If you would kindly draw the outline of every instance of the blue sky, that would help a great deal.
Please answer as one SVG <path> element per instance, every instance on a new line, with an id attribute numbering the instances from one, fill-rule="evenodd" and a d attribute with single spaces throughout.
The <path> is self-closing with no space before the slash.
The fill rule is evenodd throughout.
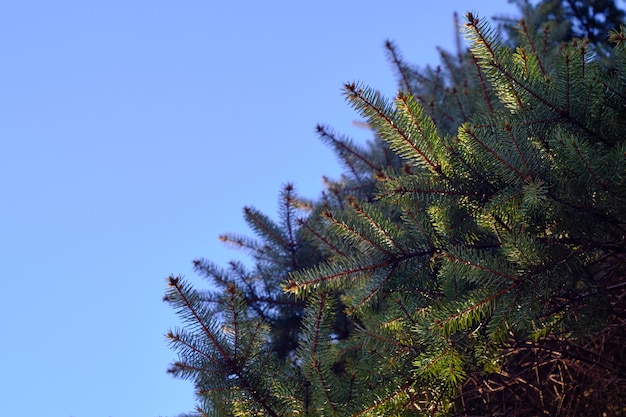
<path id="1" fill-rule="evenodd" d="M 217 238 L 222 232 L 248 233 L 242 218 L 243 205 L 253 205 L 273 216 L 281 184 L 293 182 L 301 195 L 315 198 L 322 190 L 322 174 L 337 178 L 341 170 L 332 154 L 316 137 L 313 127 L 320 122 L 362 141 L 371 134 L 351 125 L 356 116 L 340 96 L 343 82 L 361 81 L 392 97 L 397 84 L 382 47 L 385 39 L 395 40 L 407 60 L 420 65 L 439 62 L 435 47 L 454 48 L 453 11 L 476 10 L 481 15 L 514 14 L 515 8 L 505 1 L 395 1 L 384 7 L 381 1 L 251 2 L 178 1 L 33 1 L 4 2 L 0 9 L 0 193 L 0 264 L 2 269 L 0 407 L 2 415 L 62 417 L 135 417 L 172 416 L 194 408 L 192 384 L 172 378 L 164 372 L 174 357 L 162 335 L 177 322 L 174 313 L 161 301 L 166 276 L 177 273 L 192 278 L 191 260 L 203 256 L 219 263 L 246 257 L 223 247 Z"/>

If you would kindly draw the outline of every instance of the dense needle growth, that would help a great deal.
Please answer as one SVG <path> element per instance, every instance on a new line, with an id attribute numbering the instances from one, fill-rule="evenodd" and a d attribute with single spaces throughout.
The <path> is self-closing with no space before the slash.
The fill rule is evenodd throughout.
<path id="1" fill-rule="evenodd" d="M 441 66 L 419 70 L 407 64 L 391 41 L 385 46 L 399 77 L 400 91 L 392 101 L 359 82 L 344 85 L 345 97 L 376 135 L 372 141 L 362 146 L 322 125 L 317 128 L 322 140 L 334 149 L 346 168 L 343 178 L 329 183 L 321 198 L 310 201 L 297 196 L 292 185 L 285 186 L 280 196 L 277 222 L 250 206 L 244 216 L 258 238 L 225 235 L 222 240 L 249 251 L 255 263 L 251 270 L 236 262 L 224 269 L 204 259 L 195 261 L 196 272 L 210 280 L 213 289 L 200 291 L 180 277 L 169 277 L 166 298 L 185 323 L 167 335 L 179 358 L 169 369 L 175 376 L 194 380 L 198 399 L 197 416 L 533 416 L 626 415 L 626 42 L 626 27 L 612 25 L 623 20 L 625 14 L 608 1 L 544 1 L 535 6 L 519 2 L 524 19 L 514 23 L 499 19 L 499 28 L 469 12 L 462 23 L 470 51 L 442 52 Z M 596 32 L 611 29 L 606 39 Z"/>

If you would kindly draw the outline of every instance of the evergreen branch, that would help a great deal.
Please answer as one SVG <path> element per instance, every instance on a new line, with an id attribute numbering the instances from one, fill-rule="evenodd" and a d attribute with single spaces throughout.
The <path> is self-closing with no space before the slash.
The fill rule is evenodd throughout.
<path id="1" fill-rule="evenodd" d="M 396 155 L 392 152 L 386 147 L 384 147 L 383 150 L 383 154 L 385 158 L 385 166 L 389 167 L 393 166 L 392 159 Z"/>
<path id="2" fill-rule="evenodd" d="M 254 342 L 256 341 L 259 334 L 263 327 L 263 323 L 259 320 L 257 320 L 254 327 L 252 331 L 246 338 L 248 341 L 247 347 L 245 351 L 238 360 L 243 363 L 247 363 L 249 358 L 251 357 L 251 352 L 254 346 Z M 266 352 L 266 362 L 269 358 L 269 355 L 271 355 L 271 352 Z M 259 368 L 263 370 L 269 369 L 263 364 L 264 365 Z M 238 350 L 234 349 L 235 355 Z"/>
<path id="3" fill-rule="evenodd" d="M 384 261 L 377 264 L 373 264 L 341 271 L 333 274 L 318 276 L 312 279 L 300 282 L 296 282 L 293 278 L 289 279 L 285 286 L 285 291 L 291 292 L 295 292 L 297 289 L 309 286 L 315 286 L 327 281 L 363 272 L 368 272 L 387 267 L 394 263 L 391 261 Z"/>
<path id="4" fill-rule="evenodd" d="M 348 201 L 353 210 L 358 214 L 363 217 L 374 230 L 377 234 L 383 237 L 385 241 L 389 242 L 400 254 L 406 255 L 406 251 L 399 245 L 393 236 L 389 232 L 394 229 L 395 225 L 390 223 L 383 225 L 381 225 L 379 221 L 375 220 L 369 213 L 367 213 L 363 206 L 358 203 L 355 199 L 349 199 Z M 389 253 L 387 250 L 385 253 Z"/>
<path id="5" fill-rule="evenodd" d="M 269 416 L 274 417 L 280 417 L 274 410 L 270 405 L 266 399 L 259 394 L 257 390 L 250 386 L 247 380 L 240 371 L 237 375 L 241 383 L 241 388 L 245 390 L 251 396 L 255 403 L 261 406 Z"/>
<path id="6" fill-rule="evenodd" d="M 324 293 L 325 294 L 321 294 L 315 317 L 314 333 L 311 351 L 314 356 L 317 352 L 317 347 L 319 339 L 320 327 L 324 314 L 324 309 L 326 302 L 328 298 L 328 294 Z"/>
<path id="7" fill-rule="evenodd" d="M 443 255 L 450 260 L 462 263 L 462 264 L 467 265 L 482 271 L 488 272 L 494 275 L 502 277 L 516 284 L 519 280 L 519 278 L 515 276 L 509 275 L 503 272 L 488 267 L 472 261 L 466 260 L 454 255 L 449 252 L 447 252 Z"/>
<path id="8" fill-rule="evenodd" d="M 575 141 L 569 142 L 576 152 L 577 155 L 585 167 L 585 168 L 589 174 L 593 179 L 595 182 L 601 189 L 606 190 L 606 186 L 604 182 L 603 182 L 598 178 L 581 152 Z"/>
<path id="9" fill-rule="evenodd" d="M 393 345 L 397 348 L 402 351 L 409 351 L 413 349 L 413 347 L 392 338 L 385 337 L 379 334 L 374 333 L 363 329 L 362 334 L 382 342 L 389 345 Z M 391 358 L 386 358 L 389 359 Z"/>
<path id="10" fill-rule="evenodd" d="M 244 210 L 246 218 L 254 229 L 260 232 L 261 236 L 269 238 L 283 248 L 288 249 L 289 245 L 288 243 L 282 235 L 276 225 L 264 215 L 248 205 Z"/>
<path id="11" fill-rule="evenodd" d="M 234 337 L 233 346 L 233 357 L 236 362 L 238 356 L 239 340 L 239 328 L 238 313 L 239 315 L 238 307 L 236 304 L 236 290 L 233 284 L 227 290 L 228 295 L 228 299 L 230 306 L 229 310 L 232 315 L 233 337 Z"/>
<path id="12" fill-rule="evenodd" d="M 506 248 L 509 246 L 513 248 L 515 256 L 512 256 L 509 251 L 506 252 L 509 258 L 513 258 L 518 264 L 530 266 L 540 262 L 542 257 L 540 254 L 544 248 L 543 245 L 538 245 L 533 238 L 526 235 L 519 236 L 518 234 L 510 233 L 503 238 L 501 237 L 500 241 L 504 240 L 503 247 Z"/>
<path id="13" fill-rule="evenodd" d="M 232 387 L 214 387 L 216 388 L 205 389 L 201 389 L 197 391 L 197 394 L 201 396 L 205 396 L 206 397 L 216 393 L 232 391 Z M 205 415 L 207 414 L 202 414 Z"/>
<path id="14" fill-rule="evenodd" d="M 343 140 L 338 139 L 334 134 L 330 132 L 322 125 L 318 125 L 316 129 L 321 138 L 329 142 L 335 149 L 339 155 L 348 155 L 353 157 L 360 161 L 370 168 L 374 172 L 379 172 L 380 168 L 352 147 L 351 144 L 347 143 L 345 139 Z M 343 159 L 357 178 L 360 176 L 357 173 L 356 167 L 350 163 L 348 159 L 345 156 Z"/>
<path id="15" fill-rule="evenodd" d="M 545 25 L 541 32 L 542 32 L 542 40 L 541 44 L 542 48 L 541 52 L 543 56 L 547 54 L 550 41 L 550 37 L 551 33 L 550 27 L 547 25 Z"/>
<path id="16" fill-rule="evenodd" d="M 532 270 L 525 278 L 526 279 L 536 276 L 552 269 L 559 265 L 560 265 L 573 258 L 579 257 L 582 254 L 587 253 L 591 248 L 587 245 L 582 245 L 578 247 L 570 250 L 567 253 L 550 263 L 543 264 Z"/>
<path id="17" fill-rule="evenodd" d="M 586 59 L 585 59 L 587 52 L 586 44 L 583 40 L 583 42 L 579 49 L 578 49 L 581 60 L 580 62 L 581 72 L 581 80 L 585 80 Z"/>
<path id="18" fill-rule="evenodd" d="M 196 410 L 199 414 L 202 417 L 211 417 L 203 410 L 198 406 L 196 406 Z M 187 417 L 189 416 L 184 416 Z M 194 415 L 193 417 L 195 417 Z"/>
<path id="19" fill-rule="evenodd" d="M 594 111 L 593 106 L 593 101 L 592 101 L 595 96 L 594 91 L 593 91 L 596 87 L 592 81 L 587 83 L 587 89 L 584 95 L 585 99 L 584 106 L 578 114 L 587 115 Z M 584 63 L 584 56 L 582 59 L 583 63 Z M 584 64 L 583 64 L 582 68 L 584 69 Z"/>
<path id="20" fill-rule="evenodd" d="M 280 299 L 272 297 L 263 297 L 254 295 L 256 296 L 249 297 L 251 296 L 245 296 L 246 301 L 250 303 L 264 303 L 277 306 L 304 307 L 305 303 L 294 300 L 284 299 Z"/>
<path id="21" fill-rule="evenodd" d="M 345 210 L 342 191 L 337 183 L 332 181 L 326 176 L 322 176 L 322 180 L 324 184 L 326 189 L 323 193 L 323 199 L 324 203 L 323 205 L 324 209 L 329 210 L 330 204 L 330 199 L 333 198 L 333 202 L 338 206 L 341 211 Z"/>
<path id="22" fill-rule="evenodd" d="M 488 34 L 483 33 L 483 27 L 478 19 L 470 12 L 466 14 L 467 23 L 465 25 L 469 30 L 473 30 L 473 32 L 476 37 L 475 43 L 476 47 L 482 47 L 488 53 L 488 58 L 484 56 L 485 64 L 498 70 L 504 75 L 508 85 L 506 90 L 513 95 L 519 109 L 524 109 L 525 107 L 512 82 L 513 78 L 507 73 L 502 72 L 500 70 L 502 66 L 499 60 L 496 52 L 492 45 L 492 41 Z"/>
<path id="23" fill-rule="evenodd" d="M 426 240 L 428 243 L 430 249 L 435 249 L 435 245 L 431 238 L 429 233 L 427 233 L 420 221 L 417 218 L 415 214 L 411 209 L 408 209 L 404 211 L 404 213 L 412 222 L 414 224 L 418 227 L 422 235 Z"/>
<path id="24" fill-rule="evenodd" d="M 508 68 L 497 62 L 493 63 L 494 68 L 504 75 L 507 80 L 511 83 L 511 89 L 515 90 L 515 86 L 517 86 L 531 95 L 535 99 L 542 104 L 548 108 L 552 110 L 558 115 L 563 116 L 567 116 L 568 114 L 566 111 L 555 104 L 547 100 L 547 98 L 538 92 L 532 89 L 527 85 L 518 79 Z"/>
<path id="25" fill-rule="evenodd" d="M 172 368 L 169 369 L 168 372 L 169 373 L 175 374 L 181 370 L 184 371 L 190 371 L 191 373 L 212 372 L 221 372 L 221 370 L 208 369 L 205 367 L 196 366 L 186 363 L 179 361 L 177 361 L 172 364 Z M 182 343 L 180 340 L 176 339 L 174 335 L 170 336 L 168 333 L 167 337 L 177 343 Z M 186 345 L 187 349 L 191 347 Z"/>
<path id="26" fill-rule="evenodd" d="M 219 240 L 225 244 L 229 244 L 237 248 L 246 249 L 252 254 L 259 253 L 262 251 L 257 242 L 251 239 L 241 236 L 237 236 L 230 234 L 223 234 L 219 236 Z"/>
<path id="27" fill-rule="evenodd" d="M 456 100 L 456 102 L 458 106 L 462 116 L 462 121 L 461 123 L 467 122 L 468 118 L 466 114 L 459 96 L 458 91 L 457 89 L 453 89 L 452 92 Z"/>
<path id="28" fill-rule="evenodd" d="M 449 346 L 441 352 L 426 365 L 422 370 L 425 373 L 429 372 L 434 367 L 435 367 L 452 352 L 454 352 L 453 346 Z"/>
<path id="29" fill-rule="evenodd" d="M 326 381 L 321 369 L 320 365 L 319 360 L 316 359 L 314 363 L 314 368 L 317 374 L 318 379 L 322 387 L 322 390 L 325 396 L 333 411 L 333 414 L 337 414 L 337 407 L 330 396 L 330 388 L 327 386 Z"/>
<path id="30" fill-rule="evenodd" d="M 325 236 L 319 233 L 319 232 L 309 225 L 309 221 L 301 220 L 301 226 L 310 232 L 320 241 L 327 246 L 334 252 L 338 255 L 342 257 L 346 257 L 348 256 L 335 245 L 330 242 Z"/>
<path id="31" fill-rule="evenodd" d="M 451 77 L 455 87 L 459 87 L 460 85 L 459 79 L 457 75 L 458 75 L 458 69 L 450 61 L 448 54 L 440 47 L 437 48 L 441 59 L 445 65 L 448 73 Z"/>
<path id="32" fill-rule="evenodd" d="M 195 305 L 187 296 L 184 286 L 178 277 L 169 276 L 168 281 L 168 285 L 175 290 L 183 303 L 187 311 L 191 313 L 196 322 L 200 327 L 205 336 L 207 336 L 218 351 L 226 363 L 232 363 L 233 359 L 232 357 L 217 339 L 211 330 L 208 328 L 203 319 L 196 310 Z"/>
<path id="33" fill-rule="evenodd" d="M 373 297 L 377 294 L 384 285 L 389 280 L 391 276 L 395 271 L 395 264 L 384 277 L 384 278 L 380 280 L 374 288 L 370 289 L 366 295 L 362 297 L 360 301 L 354 305 L 353 305 L 347 310 L 347 314 L 350 315 L 361 308 L 364 305 Z"/>
<path id="34" fill-rule="evenodd" d="M 495 69 L 501 72 L 506 78 L 532 96 L 535 100 L 554 112 L 557 116 L 557 118 L 568 122 L 581 130 L 591 137 L 602 139 L 602 135 L 597 132 L 595 132 L 586 126 L 579 120 L 572 117 L 572 116 L 567 110 L 548 100 L 545 96 L 531 88 L 527 85 L 518 79 L 504 66 L 497 62 L 493 64 Z M 569 82 L 566 87 L 569 91 Z"/>
<path id="35" fill-rule="evenodd" d="M 429 154 L 434 157 L 434 152 L 431 141 L 438 138 L 435 125 L 431 119 L 423 114 L 422 109 L 414 100 L 414 97 L 399 93 L 396 101 L 403 114 L 408 115 L 412 124 L 417 130 L 422 139 L 422 143 L 425 144 Z M 422 150 L 418 146 L 415 140 L 411 140 L 407 135 L 402 137 L 412 150 L 417 151 L 418 154 L 429 163 L 435 172 L 442 175 L 440 164 L 430 161 Z"/>
<path id="36" fill-rule="evenodd" d="M 489 95 L 489 90 L 487 87 L 486 82 L 484 78 L 482 69 L 479 64 L 478 57 L 471 53 L 472 62 L 476 69 L 477 75 L 479 79 L 484 99 L 488 107 L 490 115 L 494 113 L 494 108 L 491 102 Z"/>
<path id="37" fill-rule="evenodd" d="M 256 261 L 268 263 L 279 263 L 284 266 L 290 266 L 290 263 L 280 259 L 273 248 L 268 245 L 262 245 L 258 242 L 252 239 L 247 237 L 228 234 L 219 235 L 219 239 L 226 244 L 231 245 L 238 249 L 247 250 Z M 285 249 L 282 245 L 281 249 Z"/>
<path id="38" fill-rule="evenodd" d="M 499 154 L 491 147 L 478 138 L 478 137 L 472 128 L 471 128 L 466 124 L 464 124 L 461 129 L 466 134 L 477 143 L 485 150 L 492 155 L 502 164 L 521 178 L 525 182 L 532 180 L 528 175 L 523 173 L 516 168 Z"/>
<path id="39" fill-rule="evenodd" d="M 365 343 L 355 343 L 343 348 L 338 351 L 338 356 L 344 356 L 348 353 L 353 352 L 357 352 L 361 350 L 365 347 Z"/>
<path id="40" fill-rule="evenodd" d="M 428 106 L 430 109 L 430 113 L 434 118 L 435 112 L 435 111 L 439 114 L 446 118 L 448 121 L 454 124 L 456 121 L 455 117 L 453 117 L 451 113 L 447 111 L 446 107 L 444 106 L 435 106 L 435 102 L 433 101 L 429 101 L 420 96 L 415 97 L 423 102 L 428 102 Z"/>
<path id="41" fill-rule="evenodd" d="M 294 274 L 291 274 L 291 278 L 283 286 L 286 292 L 295 292 L 299 289 L 311 286 L 315 286 L 327 281 L 360 273 L 371 272 L 391 266 L 408 259 L 425 256 L 427 255 L 431 256 L 435 253 L 435 249 L 430 249 L 425 251 L 410 253 L 406 255 L 390 258 L 378 263 L 366 265 L 354 268 L 344 269 L 334 273 L 326 274 L 321 273 L 319 267 L 309 271 L 309 275 L 316 273 L 313 271 L 319 271 L 314 278 L 298 282 L 294 278 Z"/>
<path id="42" fill-rule="evenodd" d="M 626 96 L 623 92 L 619 90 L 614 86 L 610 84 L 606 81 L 602 79 L 602 84 L 603 88 L 604 88 L 612 94 L 617 97 L 621 100 L 626 100 Z"/>
<path id="43" fill-rule="evenodd" d="M 293 192 L 293 185 L 287 184 L 284 188 L 282 199 L 283 207 L 282 212 L 285 217 L 284 221 L 288 236 L 288 244 L 286 247 L 290 255 L 291 265 L 294 270 L 299 268 L 296 256 L 297 242 L 296 244 L 293 222 L 293 199 L 294 201 Z"/>
<path id="44" fill-rule="evenodd" d="M 195 259 L 193 262 L 193 268 L 195 272 L 205 277 L 211 279 L 219 287 L 225 288 L 231 281 L 228 276 L 226 272 L 220 268 L 219 270 L 215 265 L 204 259 Z"/>
<path id="45" fill-rule="evenodd" d="M 200 356 L 205 358 L 219 366 L 224 364 L 218 359 L 208 354 L 200 349 L 194 345 L 186 341 L 179 333 L 175 333 L 171 331 L 169 331 L 166 336 L 172 342 L 180 344 L 191 351 Z M 178 362 L 173 365 L 179 368 L 183 367 L 177 365 L 181 362 Z"/>
<path id="46" fill-rule="evenodd" d="M 565 70 L 565 79 L 566 93 L 565 91 L 566 96 L 565 103 L 566 103 L 565 110 L 565 114 L 569 115 L 571 110 L 571 105 L 570 90 L 571 86 L 570 81 L 570 56 L 567 50 L 564 54 Z"/>
<path id="47" fill-rule="evenodd" d="M 413 385 L 415 381 L 411 379 L 397 390 L 393 392 L 385 397 L 376 401 L 369 406 L 351 415 L 351 417 L 357 417 L 365 415 L 379 407 L 387 403 L 397 397 L 403 394 Z"/>
<path id="48" fill-rule="evenodd" d="M 389 191 L 388 194 L 384 194 L 385 197 L 390 196 L 396 194 L 419 194 L 449 196 L 459 196 L 474 197 L 479 196 L 478 191 L 463 190 L 449 189 L 442 189 L 434 188 L 430 189 L 423 187 L 416 186 L 409 187 L 401 185 Z"/>
<path id="49" fill-rule="evenodd" d="M 602 212 L 595 207 L 593 207 L 582 205 L 578 205 L 568 201 L 558 196 L 551 192 L 548 192 L 547 195 L 553 200 L 565 206 L 578 211 L 591 214 L 601 219 L 608 224 L 613 224 L 617 226 L 617 227 L 621 227 L 621 223 L 619 219 Z"/>
<path id="50" fill-rule="evenodd" d="M 290 368 L 284 368 L 282 367 L 278 369 L 278 372 L 286 378 L 287 378 L 290 383 L 298 384 L 301 388 L 305 388 L 310 382 L 305 379 L 300 377 L 301 375 L 296 376 L 292 373 L 285 370 Z"/>
<path id="51" fill-rule="evenodd" d="M 503 211 L 505 212 L 509 211 L 511 207 L 519 208 L 515 201 L 521 198 L 524 193 L 524 189 L 521 188 L 512 193 L 503 192 L 502 194 L 498 195 L 499 199 L 495 198 L 491 199 L 488 211 L 488 216 L 495 220 L 498 225 L 508 232 L 512 232 L 512 225 L 508 224 L 495 209 L 499 209 L 501 215 Z M 498 231 L 498 237 L 501 241 L 501 237 Z M 501 197 L 507 197 L 504 199 Z"/>
<path id="52" fill-rule="evenodd" d="M 432 98 L 431 103 L 434 103 L 435 99 L 437 96 L 437 91 L 440 79 L 441 73 L 441 67 L 437 65 L 435 72 L 435 74 L 434 79 L 432 83 L 433 87 L 432 95 L 433 99 Z"/>
<path id="53" fill-rule="evenodd" d="M 411 88 L 405 66 L 401 59 L 396 46 L 392 41 L 388 40 L 385 43 L 385 49 L 387 50 L 392 62 L 397 70 L 401 78 L 404 89 L 410 94 L 413 95 L 413 92 Z"/>
<path id="54" fill-rule="evenodd" d="M 464 52 L 465 52 L 462 47 L 462 43 L 461 34 L 459 30 L 460 26 L 459 17 L 458 13 L 455 10 L 453 13 L 453 27 L 455 28 L 454 32 L 455 36 L 455 45 L 459 64 L 463 64 Z"/>
<path id="55" fill-rule="evenodd" d="M 491 304 L 503 295 L 511 291 L 517 287 L 517 283 L 515 283 L 477 302 L 473 302 L 470 306 L 448 317 L 444 320 L 435 320 L 435 323 L 438 328 L 443 329 L 447 327 L 451 323 L 458 320 L 460 318 L 465 316 L 474 311 L 480 310 L 483 307 Z"/>
<path id="56" fill-rule="evenodd" d="M 411 379 L 411 375 L 409 373 L 405 372 L 403 368 L 396 365 L 396 363 L 400 356 L 400 354 L 396 352 L 390 352 L 386 350 L 382 352 L 378 349 L 373 349 L 369 348 L 369 353 L 375 357 L 378 363 L 385 363 L 389 365 L 393 370 L 394 374 L 396 374 L 407 380 Z M 408 351 L 412 348 L 411 347 L 407 347 L 403 350 Z"/>
<path id="57" fill-rule="evenodd" d="M 626 161 L 626 148 L 625 151 L 621 153 L 621 157 L 617 163 L 615 163 L 615 167 L 612 173 L 609 177 L 611 181 L 615 181 L 619 179 L 620 179 L 622 167 L 625 165 Z"/>
<path id="58" fill-rule="evenodd" d="M 376 119 L 382 121 L 387 128 L 392 132 L 396 134 L 422 158 L 434 172 L 439 173 L 441 169 L 439 165 L 430 160 L 413 142 L 407 134 L 399 128 L 395 122 L 378 106 L 368 98 L 363 90 L 354 83 L 350 84 L 345 84 L 344 88 L 347 92 L 351 101 L 360 103 L 365 108 L 365 112 L 374 115 Z M 376 123 L 371 124 L 376 125 Z"/>
<path id="59" fill-rule="evenodd" d="M 506 121 L 504 128 L 510 137 L 511 141 L 514 145 L 516 150 L 519 155 L 521 160 L 524 165 L 526 172 L 530 172 L 529 166 L 525 156 L 521 149 L 519 144 L 513 132 L 513 125 L 508 121 Z M 528 180 L 530 180 L 530 176 L 527 176 Z"/>
<path id="60" fill-rule="evenodd" d="M 325 293 L 320 296 L 315 315 L 313 327 L 313 338 L 310 350 L 310 354 L 312 363 L 311 365 L 315 372 L 318 380 L 321 385 L 324 396 L 336 415 L 337 411 L 336 405 L 330 395 L 330 389 L 323 374 L 318 356 L 318 347 L 322 323 L 326 312 L 326 303 L 328 299 L 328 294 Z"/>
<path id="61" fill-rule="evenodd" d="M 407 319 L 413 324 L 415 324 L 415 320 L 413 319 L 412 314 L 410 314 L 406 306 L 403 301 L 399 296 L 396 300 L 396 302 L 399 306 L 401 310 Z"/>
<path id="62" fill-rule="evenodd" d="M 484 185 L 488 189 L 494 189 L 494 185 L 490 181 L 479 169 L 477 169 L 476 165 L 469 162 L 465 156 L 459 151 L 458 146 L 447 145 L 446 150 L 449 154 L 455 157 L 462 165 L 467 170 L 466 172 L 477 179 L 480 180 L 480 184 Z M 455 137 L 454 140 L 458 142 L 458 137 Z M 478 193 L 475 194 L 478 195 Z"/>
<path id="63" fill-rule="evenodd" d="M 387 255 L 391 255 L 392 253 L 370 238 L 364 235 L 361 230 L 356 227 L 347 224 L 346 222 L 337 220 L 330 210 L 322 214 L 336 226 L 336 227 L 361 241 L 365 242 L 382 253 Z"/>
<path id="64" fill-rule="evenodd" d="M 541 73 L 546 80 L 548 77 L 540 58 L 539 54 L 538 54 L 525 21 L 524 19 L 521 19 L 519 24 L 522 32 L 537 62 L 540 69 Z"/>
<path id="65" fill-rule="evenodd" d="M 518 292 L 514 294 L 514 295 L 508 305 L 508 307 L 503 314 L 498 315 L 498 317 L 491 317 L 490 324 L 493 323 L 494 318 L 498 319 L 496 325 L 491 327 L 495 330 L 490 331 L 490 336 L 493 340 L 499 336 L 503 338 L 504 332 L 507 328 L 507 324 L 512 312 L 515 307 L 519 305 L 518 300 L 521 294 Z"/>

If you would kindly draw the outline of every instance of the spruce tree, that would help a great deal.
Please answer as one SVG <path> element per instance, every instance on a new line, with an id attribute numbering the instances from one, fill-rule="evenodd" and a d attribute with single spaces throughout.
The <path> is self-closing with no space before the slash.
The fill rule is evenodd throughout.
<path id="1" fill-rule="evenodd" d="M 250 207 L 244 216 L 260 240 L 228 235 L 222 239 L 250 252 L 255 262 L 251 271 L 234 262 L 226 271 L 206 260 L 195 261 L 196 270 L 211 280 L 218 290 L 199 292 L 180 277 L 169 277 L 167 298 L 185 322 L 167 335 L 180 357 L 170 371 L 195 382 L 199 401 L 197 415 L 233 416 L 420 415 L 602 415 L 626 415 L 625 325 L 626 269 L 626 27 L 610 31 L 611 50 L 588 39 L 578 39 L 541 6 L 525 8 L 525 18 L 513 32 L 496 32 L 486 21 L 468 13 L 464 25 L 471 53 L 442 54 L 442 67 L 417 71 L 404 62 L 392 42 L 386 45 L 402 86 L 394 101 L 357 82 L 345 85 L 345 96 L 377 135 L 364 147 L 320 125 L 320 136 L 334 148 L 347 169 L 344 178 L 330 182 L 320 201 L 303 201 L 288 184 L 280 196 L 278 223 Z M 595 57 L 603 58 L 610 57 L 610 68 Z"/>

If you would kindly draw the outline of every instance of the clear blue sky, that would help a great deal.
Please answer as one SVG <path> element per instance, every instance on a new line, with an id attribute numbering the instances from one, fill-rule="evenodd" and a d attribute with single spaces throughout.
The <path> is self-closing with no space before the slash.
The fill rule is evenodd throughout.
<path id="1" fill-rule="evenodd" d="M 167 274 L 182 274 L 192 278 L 191 260 L 203 256 L 220 263 L 243 256 L 223 247 L 216 237 L 223 232 L 248 233 L 241 216 L 243 205 L 253 205 L 273 216 L 281 184 L 292 181 L 303 196 L 316 197 L 322 189 L 321 175 L 338 176 L 340 169 L 333 155 L 314 135 L 315 124 L 323 123 L 363 141 L 371 134 L 350 124 L 356 117 L 340 95 L 342 82 L 361 80 L 391 97 L 397 85 L 382 47 L 387 37 L 398 43 L 406 59 L 419 65 L 439 63 L 435 47 L 454 48 L 453 11 L 475 10 L 485 16 L 516 11 L 507 1 L 389 1 L 329 1 L 301 2 L 287 1 L 243 2 L 134 0 L 54 1 L 5 1 L 0 8 L 0 264 L 2 272 L 0 414 L 8 416 L 85 417 L 138 417 L 171 416 L 193 409 L 194 399 L 191 383 L 173 379 L 164 372 L 174 357 L 162 335 L 178 321 L 162 299 Z"/>

